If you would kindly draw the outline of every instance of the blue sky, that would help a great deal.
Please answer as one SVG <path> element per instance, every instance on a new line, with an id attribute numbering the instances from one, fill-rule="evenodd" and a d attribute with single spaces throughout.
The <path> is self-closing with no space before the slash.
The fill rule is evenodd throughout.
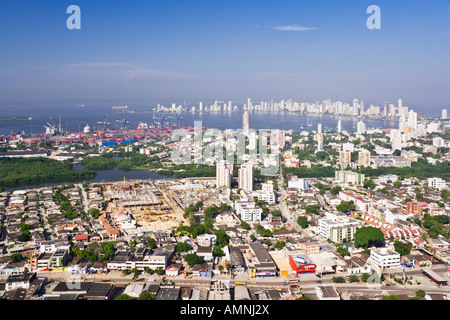
<path id="1" fill-rule="evenodd" d="M 268 99 L 294 99 L 302 101 L 321 101 L 329 98 L 350 101 L 356 97 L 369 103 L 380 104 L 402 98 L 405 104 L 413 108 L 435 108 L 450 107 L 450 1 L 347 0 L 323 1 L 266 0 L 120 1 L 79 0 L 29 1 L 2 0 L 0 6 L 0 101 L 23 101 L 65 99 L 114 99 L 126 102 L 140 102 L 175 99 L 202 100 L 212 99 L 242 101 L 251 96 L 256 101 Z M 81 8 L 81 30 L 68 30 L 66 26 L 66 8 L 73 3 Z M 366 26 L 367 6 L 377 4 L 381 10 L 381 30 L 369 30 Z"/>

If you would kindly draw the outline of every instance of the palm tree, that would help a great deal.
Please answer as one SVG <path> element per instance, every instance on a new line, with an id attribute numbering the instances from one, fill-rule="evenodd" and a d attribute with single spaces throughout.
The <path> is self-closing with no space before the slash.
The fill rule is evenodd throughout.
<path id="1" fill-rule="evenodd" d="M 224 269 L 223 265 L 220 265 L 219 264 L 218 269 L 220 272 L 221 273 L 222 273 Z"/>
<path id="2" fill-rule="evenodd" d="M 229 272 L 230 273 L 230 277 L 231 277 L 231 271 L 232 267 L 230 263 L 227 263 L 226 266 L 227 272 Z"/>

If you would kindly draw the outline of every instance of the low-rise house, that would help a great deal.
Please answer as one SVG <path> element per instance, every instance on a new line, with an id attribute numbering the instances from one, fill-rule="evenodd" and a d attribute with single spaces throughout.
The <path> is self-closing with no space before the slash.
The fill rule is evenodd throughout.
<path id="1" fill-rule="evenodd" d="M 321 285 L 315 287 L 316 294 L 319 300 L 341 300 L 340 296 L 335 287 L 331 285 Z"/>
<path id="2" fill-rule="evenodd" d="M 123 293 L 133 298 L 138 298 L 141 293 L 145 291 L 146 284 L 138 283 L 133 283 L 128 285 L 127 285 Z"/>
<path id="3" fill-rule="evenodd" d="M 205 261 L 212 261 L 214 256 L 213 255 L 213 248 L 209 246 L 208 247 L 200 246 L 197 249 L 197 255 L 203 257 Z"/>
<path id="4" fill-rule="evenodd" d="M 212 274 L 211 270 L 207 264 L 197 264 L 193 266 L 191 270 L 192 274 L 192 277 L 197 278 L 211 278 Z"/>
<path id="5" fill-rule="evenodd" d="M 368 263 L 364 260 L 362 258 L 355 256 L 353 256 L 348 259 L 345 259 L 345 260 L 347 264 L 347 272 L 350 274 L 355 274 L 372 273 L 372 269 Z"/>
<path id="6" fill-rule="evenodd" d="M 180 264 L 175 263 L 168 266 L 165 271 L 166 276 L 177 276 L 181 273 L 180 272 L 182 265 Z"/>
<path id="7" fill-rule="evenodd" d="M 21 288 L 22 289 L 28 289 L 30 288 L 30 284 L 35 278 L 36 280 L 36 273 L 32 273 L 26 272 L 22 274 L 10 275 L 9 275 L 6 281 L 5 286 L 5 290 L 8 291 Z"/>

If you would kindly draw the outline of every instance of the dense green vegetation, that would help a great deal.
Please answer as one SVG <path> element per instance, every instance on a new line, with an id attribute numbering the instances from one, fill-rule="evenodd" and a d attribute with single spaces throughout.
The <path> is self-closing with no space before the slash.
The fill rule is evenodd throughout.
<path id="1" fill-rule="evenodd" d="M 297 221 L 298 225 L 302 227 L 303 229 L 308 227 L 310 223 L 307 218 L 308 217 L 303 216 L 299 216 L 301 217 L 298 217 Z"/>
<path id="2" fill-rule="evenodd" d="M 355 202 L 351 200 L 349 201 L 344 201 L 342 200 L 336 207 L 337 210 L 343 213 L 346 213 L 350 211 L 354 211 L 356 208 L 354 203 Z"/>
<path id="3" fill-rule="evenodd" d="M 69 200 L 69 197 L 64 195 L 62 191 L 67 187 L 64 186 L 60 187 L 54 188 L 54 192 L 52 198 L 55 203 L 59 205 L 59 209 L 61 210 L 61 216 L 65 217 L 66 219 L 71 220 L 75 219 L 78 215 L 78 214 L 74 209 Z"/>
<path id="4" fill-rule="evenodd" d="M 444 225 L 449 224 L 449 217 L 445 215 L 439 215 L 431 216 L 430 214 L 426 213 L 425 213 L 423 217 L 423 219 L 421 223 L 427 230 L 428 235 L 432 238 L 436 239 L 440 235 L 441 235 L 448 239 L 450 238 L 450 231 L 447 231 L 444 227 Z"/>
<path id="5" fill-rule="evenodd" d="M 191 177 L 215 177 L 216 173 L 216 166 L 200 165 L 188 164 L 190 165 L 178 165 L 171 167 L 171 170 L 174 170 L 178 172 L 176 172 L 176 177 L 180 179 Z M 178 171 L 176 170 L 181 170 L 183 171 Z"/>
<path id="6" fill-rule="evenodd" d="M 383 232 L 378 228 L 377 228 L 369 226 L 367 227 L 362 227 L 355 232 L 354 239 L 354 243 L 356 248 L 362 247 L 367 248 L 372 246 L 376 246 L 378 247 L 384 245 L 384 240 L 385 240 Z"/>
<path id="7" fill-rule="evenodd" d="M 314 165 L 310 168 L 304 167 L 303 166 L 298 168 L 290 168 L 283 166 L 282 165 L 282 169 L 283 175 L 286 179 L 288 175 L 290 176 L 295 175 L 301 178 L 313 178 L 334 177 L 335 175 L 335 169 L 331 167 L 326 167 L 318 165 Z"/>
<path id="8" fill-rule="evenodd" d="M 185 260 L 187 264 L 191 267 L 192 267 L 197 264 L 201 264 L 204 262 L 204 258 L 194 253 L 190 254 L 188 254 L 185 256 Z"/>
<path id="9" fill-rule="evenodd" d="M 432 177 L 439 177 L 446 180 L 450 180 L 450 162 L 446 161 L 442 162 L 438 162 L 434 165 L 428 163 L 424 160 L 421 159 L 417 162 L 413 162 L 410 167 L 397 168 L 395 167 L 380 167 L 376 169 L 373 169 L 369 167 L 364 167 L 359 170 L 359 172 L 365 174 L 366 177 L 377 177 L 383 175 L 389 174 L 393 174 L 397 175 L 403 179 L 410 177 L 415 177 L 419 179 L 424 179 Z"/>
<path id="10" fill-rule="evenodd" d="M 116 241 L 112 241 L 106 242 L 101 243 L 98 249 L 89 248 L 87 249 L 80 249 L 76 246 L 72 246 L 71 253 L 81 259 L 85 258 L 92 263 L 99 261 L 101 262 L 109 260 L 113 258 L 115 254 L 115 247 Z"/>
<path id="11" fill-rule="evenodd" d="M 213 229 L 213 226 L 215 215 L 221 213 L 229 211 L 231 208 L 228 204 L 223 203 L 218 207 L 215 205 L 205 208 L 203 212 L 204 216 L 204 220 L 201 224 L 197 215 L 196 215 L 203 207 L 203 202 L 200 201 L 195 204 L 191 204 L 185 208 L 185 214 L 190 223 L 190 226 L 182 226 L 177 229 L 176 233 L 184 233 L 191 234 L 193 238 L 196 238 L 198 234 L 203 234 L 208 232 Z M 225 245 L 221 240 L 221 233 L 220 236 L 216 234 L 219 245 L 223 246 L 228 244 L 228 238 Z"/>
<path id="12" fill-rule="evenodd" d="M 271 237 L 273 236 L 271 231 L 270 230 L 265 228 L 259 224 L 256 227 L 256 231 L 258 232 L 261 237 Z"/>
<path id="13" fill-rule="evenodd" d="M 39 157 L 41 158 L 0 158 L 0 186 L 5 187 L 14 187 L 22 185 L 34 185 L 44 183 L 70 181 L 79 181 L 94 178 L 96 174 L 93 170 L 74 170 L 70 161 L 60 161 Z"/>
<path id="14" fill-rule="evenodd" d="M 136 170 L 157 170 L 158 174 L 169 176 L 176 174 L 176 177 L 180 179 L 191 177 L 214 177 L 216 173 L 216 167 L 214 166 L 190 164 L 182 164 L 166 166 L 161 163 L 160 159 L 156 156 L 149 157 L 145 155 L 135 152 L 128 152 L 120 151 L 116 154 L 122 159 L 113 159 L 114 153 L 109 152 L 100 157 L 83 158 L 82 164 L 86 170 L 87 169 L 96 171 L 101 170 L 108 170 L 116 167 L 121 170 L 125 171 Z"/>
<path id="15" fill-rule="evenodd" d="M 401 255 L 408 255 L 411 251 L 412 247 L 412 243 L 410 242 L 404 242 L 396 240 L 394 243 L 394 250 Z"/>
<path id="16" fill-rule="evenodd" d="M 187 252 L 191 250 L 192 250 L 192 248 L 188 243 L 182 242 L 178 242 L 175 247 L 175 251 L 178 252 Z"/>
<path id="17" fill-rule="evenodd" d="M 107 170 L 113 169 L 116 165 L 116 161 L 113 159 L 108 158 L 104 157 L 85 157 L 81 162 L 85 169 L 94 171 Z"/>

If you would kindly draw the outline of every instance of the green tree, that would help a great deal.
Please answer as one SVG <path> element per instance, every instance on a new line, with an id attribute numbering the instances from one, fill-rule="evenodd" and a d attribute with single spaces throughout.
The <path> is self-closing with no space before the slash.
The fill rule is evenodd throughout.
<path id="1" fill-rule="evenodd" d="M 156 244 L 154 239 L 150 238 L 149 238 L 147 242 L 147 246 L 151 249 L 152 249 L 156 248 Z"/>
<path id="2" fill-rule="evenodd" d="M 395 295 L 391 294 L 392 295 L 383 296 L 381 300 L 399 300 L 399 297 Z"/>
<path id="3" fill-rule="evenodd" d="M 154 300 L 155 298 L 155 294 L 150 292 L 144 291 L 139 295 L 138 301 L 139 300 Z"/>
<path id="4" fill-rule="evenodd" d="M 213 248 L 213 252 L 214 256 L 222 256 L 224 255 L 224 251 L 218 246 L 214 246 Z"/>
<path id="5" fill-rule="evenodd" d="M 131 300 L 131 297 L 129 295 L 125 294 L 121 294 L 114 299 L 115 300 Z"/>
<path id="6" fill-rule="evenodd" d="M 356 275 L 350 275 L 349 278 L 349 282 L 351 283 L 358 282 L 360 281 L 358 276 Z"/>
<path id="7" fill-rule="evenodd" d="M 373 246 L 380 246 L 384 245 L 384 240 L 385 240 L 383 232 L 378 228 L 372 227 L 373 226 L 369 226 L 367 227 L 362 227 L 355 232 L 354 239 L 354 243 L 356 248 L 362 247 L 367 248 Z"/>
<path id="8" fill-rule="evenodd" d="M 283 249 L 286 245 L 286 242 L 284 241 L 277 241 L 274 246 L 275 249 L 279 250 Z"/>
<path id="9" fill-rule="evenodd" d="M 92 216 L 93 218 L 98 219 L 100 215 L 100 211 L 97 209 L 90 209 L 88 212 L 88 214 Z"/>
<path id="10" fill-rule="evenodd" d="M 310 223 L 307 218 L 308 217 L 303 216 L 299 216 L 301 217 L 298 217 L 297 221 L 298 225 L 302 227 L 304 229 L 308 227 Z"/>
<path id="11" fill-rule="evenodd" d="M 344 213 L 346 213 L 350 211 L 354 211 L 356 208 L 353 200 L 347 201 L 343 201 L 342 199 L 341 203 L 336 206 L 336 209 L 341 212 Z"/>
<path id="12" fill-rule="evenodd" d="M 373 190 L 374 188 L 375 190 L 376 185 L 374 181 L 371 179 L 369 179 L 365 181 L 363 185 L 364 188 Z"/>
<path id="13" fill-rule="evenodd" d="M 442 199 L 445 199 L 443 200 L 450 198 L 450 191 L 446 189 L 442 190 L 441 190 L 440 194 Z"/>
<path id="14" fill-rule="evenodd" d="M 314 214 L 318 214 L 318 210 L 319 212 L 320 206 L 318 205 L 307 205 L 305 208 L 305 212 L 308 213 Z"/>
<path id="15" fill-rule="evenodd" d="M 163 275 L 165 273 L 164 269 L 163 269 L 160 267 L 159 267 L 153 271 L 155 272 L 155 273 L 159 275 Z"/>
<path id="16" fill-rule="evenodd" d="M 398 181 L 394 181 L 396 182 L 393 182 L 393 185 L 397 188 L 398 188 L 402 187 L 402 183 Z"/>
<path id="17" fill-rule="evenodd" d="M 226 233 L 226 232 L 220 229 L 214 231 L 214 236 L 215 234 L 217 238 L 217 242 L 218 246 L 223 247 L 227 246 L 229 243 L 229 238 L 230 238 Z"/>
<path id="18" fill-rule="evenodd" d="M 394 250 L 402 256 L 407 255 L 411 252 L 412 247 L 412 243 L 408 242 L 407 243 L 397 240 L 394 243 Z"/>
<path id="19" fill-rule="evenodd" d="M 347 248 L 343 248 L 342 246 L 339 246 L 336 250 L 338 254 L 340 254 L 342 256 L 350 256 L 350 254 Z"/>
<path id="20" fill-rule="evenodd" d="M 334 283 L 345 283 L 345 278 L 344 278 L 340 276 L 336 277 L 333 277 L 332 280 Z"/>
<path id="21" fill-rule="evenodd" d="M 22 242 L 26 242 L 31 240 L 31 235 L 30 231 L 24 231 L 24 233 L 23 231 L 19 237 L 18 236 L 18 241 Z"/>
<path id="22" fill-rule="evenodd" d="M 178 252 L 187 252 L 191 250 L 192 248 L 190 244 L 182 242 L 178 242 L 175 246 L 175 251 Z"/>
<path id="23" fill-rule="evenodd" d="M 9 261 L 12 263 L 16 263 L 21 261 L 23 258 L 22 254 L 18 253 L 14 253 L 16 254 L 12 254 L 9 258 Z"/>
<path id="24" fill-rule="evenodd" d="M 250 226 L 246 221 L 242 220 L 240 225 L 243 229 L 248 230 L 251 228 Z"/>
<path id="25" fill-rule="evenodd" d="M 341 186 L 337 185 L 339 186 L 334 186 L 334 187 L 330 189 L 330 193 L 333 195 L 338 195 L 341 190 L 342 192 L 342 190 Z"/>
<path id="26" fill-rule="evenodd" d="M 187 254 L 184 259 L 185 259 L 186 263 L 191 267 L 192 267 L 197 264 L 201 264 L 204 262 L 204 258 L 194 253 L 190 254 Z"/>
<path id="27" fill-rule="evenodd" d="M 424 290 L 419 290 L 417 291 L 416 292 L 416 296 L 419 297 L 425 297 L 426 294 Z"/>

